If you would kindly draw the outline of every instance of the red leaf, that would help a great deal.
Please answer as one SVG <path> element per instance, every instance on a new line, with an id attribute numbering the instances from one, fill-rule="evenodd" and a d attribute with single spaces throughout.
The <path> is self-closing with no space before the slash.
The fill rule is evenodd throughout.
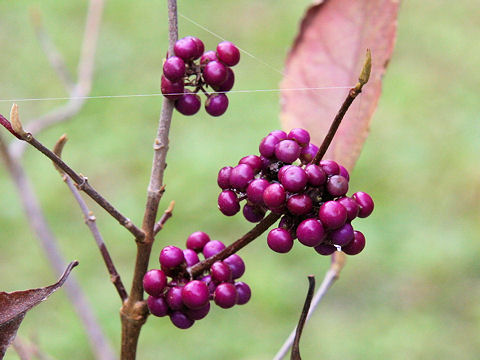
<path id="1" fill-rule="evenodd" d="M 369 123 L 376 107 L 381 93 L 381 81 L 394 47 L 399 0 L 366 0 L 362 1 L 340 0 L 327 0 L 322 2 L 318 1 L 308 9 L 302 21 L 299 33 L 287 58 L 284 78 L 281 84 L 282 91 L 281 98 L 282 105 L 281 120 L 284 128 L 288 129 L 301 127 L 310 131 L 313 143 L 320 146 L 332 121 L 348 93 L 348 89 L 332 90 L 286 91 L 292 88 L 306 88 L 344 86 L 353 86 L 357 83 L 365 58 L 365 52 L 367 48 L 371 49 L 372 57 L 372 69 L 370 80 L 364 87 L 362 92 L 348 111 L 325 157 L 337 160 L 349 169 L 353 168 L 368 133 Z"/>
<path id="2" fill-rule="evenodd" d="M 74 267 L 78 265 L 78 261 L 74 261 L 69 264 L 60 279 L 54 284 L 46 287 L 35 289 L 31 289 L 23 291 L 18 291 L 10 293 L 0 292 L 0 359 L 2 359 L 9 345 L 14 339 L 20 325 L 27 311 L 46 299 L 54 292 L 63 285 L 71 271 Z"/>

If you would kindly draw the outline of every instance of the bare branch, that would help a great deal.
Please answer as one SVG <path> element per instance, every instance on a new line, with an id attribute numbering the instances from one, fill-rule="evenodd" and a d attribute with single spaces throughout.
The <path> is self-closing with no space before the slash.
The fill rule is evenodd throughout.
<path id="1" fill-rule="evenodd" d="M 309 310 L 305 321 L 306 322 L 310 319 L 313 314 L 321 301 L 327 292 L 333 284 L 339 277 L 340 273 L 344 266 L 346 261 L 344 252 L 337 251 L 332 254 L 332 260 L 331 265 L 324 278 L 320 287 L 314 296 Z M 292 345 L 294 341 L 296 332 L 296 326 L 275 356 L 272 360 L 280 360 L 284 358 Z"/>
<path id="2" fill-rule="evenodd" d="M 157 235 L 159 231 L 161 231 L 168 220 L 170 218 L 173 216 L 173 210 L 175 205 L 175 201 L 171 201 L 168 207 L 164 212 L 164 213 L 158 222 L 155 224 L 154 229 L 154 235 Z"/>
<path id="3" fill-rule="evenodd" d="M 0 155 L 3 159 L 7 169 L 19 194 L 21 202 L 29 224 L 39 240 L 49 261 L 57 275 L 61 275 L 66 267 L 66 263 L 62 256 L 57 244 L 59 243 L 51 230 L 44 216 L 41 208 L 32 186 L 20 164 L 10 156 L 6 144 L 0 135 Z M 116 358 L 110 345 L 103 333 L 84 294 L 79 285 L 74 274 L 71 274 L 69 281 L 65 283 L 64 288 L 74 308 L 82 322 L 87 334 L 92 350 L 98 359 L 105 360 L 113 360 Z"/>
<path id="4" fill-rule="evenodd" d="M 89 95 L 91 90 L 96 50 L 104 5 L 104 0 L 90 0 L 87 15 L 82 45 L 81 55 L 79 60 L 77 78 L 76 82 L 71 88 L 69 92 L 70 100 L 65 104 L 44 115 L 29 121 L 29 126 L 31 134 L 36 134 L 56 124 L 67 120 L 76 115 L 84 105 L 85 97 Z M 25 143 L 12 142 L 9 148 L 10 153 L 16 158 L 20 158 L 26 147 Z"/>
<path id="5" fill-rule="evenodd" d="M 308 276 L 309 284 L 308 292 L 306 297 L 299 321 L 296 329 L 291 356 L 291 360 L 301 360 L 299 345 L 301 337 L 306 320 L 307 315 L 310 308 L 311 303 L 314 292 L 315 286 L 315 279 L 313 275 Z"/>

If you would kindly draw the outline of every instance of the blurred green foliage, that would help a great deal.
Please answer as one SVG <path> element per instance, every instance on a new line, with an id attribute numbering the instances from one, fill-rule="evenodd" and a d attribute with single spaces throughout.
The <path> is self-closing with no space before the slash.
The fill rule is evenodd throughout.
<path id="1" fill-rule="evenodd" d="M 480 352 L 480 297 L 479 226 L 480 169 L 478 162 L 480 132 L 479 109 L 480 17 L 474 1 L 405 1 L 401 8 L 397 45 L 384 82 L 384 90 L 366 145 L 354 172 L 350 189 L 371 192 L 377 205 L 373 216 L 356 225 L 367 235 L 367 251 L 349 259 L 339 282 L 333 287 L 304 331 L 302 354 L 305 359 L 475 359 Z M 175 330 L 166 319 L 151 318 L 141 332 L 138 359 L 270 359 L 297 321 L 307 288 L 307 274 L 314 273 L 320 281 L 330 261 L 299 245 L 288 255 L 275 255 L 261 238 L 240 253 L 247 261 L 245 280 L 254 289 L 251 303 L 226 311 L 218 308 L 188 331 Z M 226 116 L 211 119 L 203 111 L 193 119 L 174 115 L 166 177 L 167 190 L 160 207 L 175 199 L 175 213 L 155 244 L 151 265 L 156 266 L 156 255 L 165 244 L 183 245 L 188 234 L 199 229 L 229 243 L 251 227 L 239 217 L 225 218 L 216 210 L 216 175 L 219 168 L 234 163 L 242 156 L 256 152 L 259 139 L 278 126 L 278 93 L 234 93 Z M 89 100 L 77 117 L 42 134 L 39 139 L 50 145 L 65 131 L 71 138 L 63 154 L 66 160 L 136 223 L 141 222 L 151 164 L 153 135 L 157 125 L 161 97 Z M 39 46 L 29 19 L 29 8 L 35 6 L 42 12 L 45 26 L 64 56 L 70 69 L 75 72 L 83 30 L 86 1 L 0 1 L 0 99 L 66 96 Z M 142 94 L 158 92 L 162 61 L 167 47 L 166 7 L 163 1 L 116 1 L 107 2 L 99 43 L 93 95 Z M 23 161 L 67 260 L 78 259 L 81 265 L 74 270 L 115 348 L 119 349 L 119 302 L 75 202 L 47 159 L 29 148 Z M 274 68 L 281 69 L 301 16 L 309 1 L 179 1 L 180 12 L 244 48 Z M 34 236 L 30 232 L 11 180 L 3 167 L 0 171 L 0 289 L 9 291 L 50 284 L 55 278 Z M 19 334 L 36 337 L 41 348 L 59 359 L 92 359 L 83 330 L 64 293 L 60 291 L 27 315 Z M 136 247 L 130 235 L 90 201 L 98 223 L 126 284 L 130 281 Z M 236 89 L 277 89 L 281 75 L 245 55 L 236 71 Z M 60 101 L 20 102 L 21 117 L 26 121 L 59 105 Z M 180 17 L 180 36 L 191 34 L 202 38 L 209 49 L 219 40 Z M 0 113 L 7 115 L 11 104 L 0 101 Z M 16 354 L 10 350 L 6 358 L 15 360 Z"/>

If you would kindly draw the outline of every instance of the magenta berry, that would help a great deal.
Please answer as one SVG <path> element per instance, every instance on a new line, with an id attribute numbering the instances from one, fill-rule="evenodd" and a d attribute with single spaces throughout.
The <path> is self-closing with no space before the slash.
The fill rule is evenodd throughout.
<path id="1" fill-rule="evenodd" d="M 300 128 L 295 128 L 290 131 L 288 135 L 288 139 L 296 141 L 301 147 L 304 147 L 308 145 L 310 141 L 310 135 L 308 131 L 304 129 Z"/>
<path id="2" fill-rule="evenodd" d="M 162 317 L 167 315 L 169 309 L 167 304 L 164 298 L 162 297 L 157 297 L 149 296 L 147 300 L 147 305 L 149 309 L 151 314 L 158 317 Z"/>
<path id="3" fill-rule="evenodd" d="M 198 54 L 198 46 L 196 41 L 191 37 L 187 37 L 180 39 L 175 43 L 174 47 L 174 51 L 175 55 L 186 61 L 194 59 Z"/>
<path id="4" fill-rule="evenodd" d="M 316 187 L 323 185 L 326 181 L 327 177 L 325 173 L 321 167 L 317 165 L 311 164 L 310 164 L 305 167 L 305 172 L 307 175 L 308 179 L 308 183 Z"/>
<path id="5" fill-rule="evenodd" d="M 320 207 L 318 216 L 322 223 L 326 229 L 336 229 L 340 227 L 345 224 L 347 217 L 347 212 L 345 208 L 339 203 L 335 201 L 327 201 Z"/>
<path id="6" fill-rule="evenodd" d="M 249 185 L 248 185 L 246 193 L 249 201 L 255 204 L 263 204 L 263 194 L 265 190 L 270 184 L 267 180 L 261 178 L 253 180 Z"/>
<path id="7" fill-rule="evenodd" d="M 300 156 L 301 161 L 306 164 L 310 163 L 313 160 L 317 153 L 319 149 L 315 144 L 310 143 L 302 149 Z"/>
<path id="8" fill-rule="evenodd" d="M 226 41 L 225 41 L 218 44 L 216 49 L 217 51 L 217 57 L 218 57 L 220 61 L 229 66 L 234 66 L 239 63 L 240 57 L 240 53 L 238 49 L 233 43 Z"/>
<path id="9" fill-rule="evenodd" d="M 286 140 L 287 138 L 287 133 L 281 130 L 275 130 L 271 132 L 268 134 L 277 137 L 280 141 L 282 140 Z"/>
<path id="10" fill-rule="evenodd" d="M 343 206 L 344 206 L 347 211 L 347 221 L 351 221 L 356 218 L 359 212 L 359 207 L 356 201 L 351 198 L 347 197 L 343 197 L 336 200 L 339 203 Z"/>
<path id="11" fill-rule="evenodd" d="M 179 310 L 183 308 L 184 304 L 183 305 L 182 294 L 182 287 L 178 286 L 174 286 L 170 288 L 170 289 L 167 293 L 165 298 L 166 302 L 171 310 Z"/>
<path id="12" fill-rule="evenodd" d="M 212 116 L 220 116 L 226 112 L 229 103 L 228 98 L 225 94 L 221 93 L 219 94 L 214 94 L 209 96 L 205 104 L 205 111 Z"/>
<path id="13" fill-rule="evenodd" d="M 259 206 L 245 204 L 243 208 L 243 214 L 246 220 L 253 223 L 256 223 L 260 221 L 264 218 L 266 212 L 265 209 Z"/>
<path id="14" fill-rule="evenodd" d="M 339 175 L 340 175 L 347 179 L 348 182 L 350 178 L 350 177 L 349 173 L 347 169 L 341 165 L 339 165 L 340 170 Z"/>
<path id="15" fill-rule="evenodd" d="M 222 261 L 227 264 L 230 268 L 232 272 L 232 277 L 234 280 L 239 278 L 244 274 L 245 270 L 245 264 L 240 256 L 236 254 L 233 254 Z"/>
<path id="16" fill-rule="evenodd" d="M 230 91 L 233 87 L 235 80 L 235 76 L 233 71 L 231 68 L 227 67 L 226 69 L 227 73 L 225 81 L 221 84 L 217 86 L 214 86 L 214 89 L 218 92 L 226 92 Z"/>
<path id="17" fill-rule="evenodd" d="M 183 310 L 183 313 L 186 314 L 189 319 L 194 320 L 200 320 L 204 318 L 209 313 L 210 307 L 210 302 L 207 302 L 206 305 L 198 309 L 188 309 Z"/>
<path id="18" fill-rule="evenodd" d="M 255 174 L 259 173 L 263 166 L 262 160 L 259 156 L 253 155 L 249 155 L 244 157 L 239 160 L 239 164 L 245 164 L 250 166 L 253 170 Z"/>
<path id="19" fill-rule="evenodd" d="M 267 236 L 267 243 L 270 248 L 274 251 L 280 253 L 286 253 L 290 251 L 293 246 L 293 238 L 290 233 L 286 230 L 282 228 L 276 228 L 271 230 Z"/>
<path id="20" fill-rule="evenodd" d="M 241 191 L 246 190 L 248 185 L 253 179 L 255 175 L 252 167 L 246 164 L 239 164 L 232 169 L 229 180 L 231 186 L 236 189 Z"/>
<path id="21" fill-rule="evenodd" d="M 165 77 L 169 80 L 173 82 L 181 80 L 185 74 L 185 62 L 180 57 L 176 56 L 172 56 L 165 60 L 163 67 L 163 73 Z"/>
<path id="22" fill-rule="evenodd" d="M 220 170 L 217 177 L 217 183 L 220 188 L 225 189 L 229 189 L 230 187 L 230 177 L 233 167 L 229 166 L 227 166 L 220 169 Z"/>
<path id="23" fill-rule="evenodd" d="M 203 54 L 200 59 L 200 64 L 202 65 L 206 65 L 208 62 L 213 61 L 218 61 L 218 59 L 216 53 L 213 51 L 208 51 L 204 53 Z"/>
<path id="24" fill-rule="evenodd" d="M 342 246 L 342 247 L 347 245 L 353 240 L 354 236 L 354 232 L 353 228 L 350 223 L 347 223 L 335 230 L 334 230 L 329 233 L 328 238 L 334 245 Z"/>
<path id="25" fill-rule="evenodd" d="M 173 246 L 165 246 L 161 251 L 159 258 L 160 263 L 163 267 L 170 268 L 174 268 L 180 266 L 185 260 L 183 253 L 183 252 L 180 248 Z"/>
<path id="26" fill-rule="evenodd" d="M 187 329 L 191 327 L 194 323 L 194 320 L 191 320 L 187 315 L 182 312 L 178 311 L 175 311 L 170 314 L 170 319 L 173 325 L 180 329 Z"/>
<path id="27" fill-rule="evenodd" d="M 236 303 L 237 299 L 237 292 L 234 284 L 228 283 L 220 283 L 216 288 L 214 292 L 213 298 L 215 303 L 222 308 L 226 308 L 225 309 L 233 307 Z"/>
<path id="28" fill-rule="evenodd" d="M 314 247 L 315 251 L 321 255 L 330 255 L 337 251 L 336 247 L 332 245 L 326 244 L 321 244 L 319 245 Z"/>
<path id="29" fill-rule="evenodd" d="M 177 81 L 173 82 L 169 80 L 164 76 L 162 76 L 161 79 L 161 91 L 164 96 L 172 100 L 174 100 L 178 99 L 183 95 L 184 91 L 184 85 L 182 80 Z"/>
<path id="30" fill-rule="evenodd" d="M 220 86 L 226 81 L 227 77 L 227 69 L 224 64 L 218 61 L 209 61 L 205 66 L 203 70 L 203 76 L 207 84 L 211 86 Z"/>
<path id="31" fill-rule="evenodd" d="M 282 140 L 276 145 L 275 150 L 275 156 L 281 161 L 287 163 L 291 163 L 299 158 L 301 152 L 301 148 L 295 141 L 291 140 Z"/>
<path id="32" fill-rule="evenodd" d="M 266 188 L 263 193 L 263 200 L 265 205 L 271 209 L 280 207 L 284 205 L 286 198 L 286 193 L 282 185 L 277 183 L 273 183 Z"/>
<path id="33" fill-rule="evenodd" d="M 182 289 L 181 295 L 183 303 L 186 306 L 190 309 L 199 309 L 203 307 L 208 303 L 209 299 L 209 293 L 207 285 L 203 282 L 199 280 L 192 280 L 185 285 Z"/>
<path id="34" fill-rule="evenodd" d="M 200 97 L 196 94 L 192 93 L 187 89 L 186 92 L 178 98 L 175 102 L 175 107 L 177 111 L 184 115 L 189 116 L 196 114 L 199 110 L 201 106 L 201 102 Z"/>
<path id="35" fill-rule="evenodd" d="M 232 273 L 231 269 L 228 264 L 222 261 L 218 261 L 214 263 L 213 263 L 210 269 L 211 279 L 217 283 L 228 282 L 232 281 Z"/>
<path id="36" fill-rule="evenodd" d="M 205 244 L 210 241 L 210 237 L 204 232 L 200 231 L 196 231 L 188 236 L 186 243 L 187 248 L 193 250 L 197 252 L 201 252 L 202 251 Z"/>
<path id="37" fill-rule="evenodd" d="M 342 196 L 346 194 L 348 190 L 348 181 L 347 179 L 340 175 L 334 175 L 328 178 L 326 187 L 328 192 L 334 197 L 337 197 Z"/>
<path id="38" fill-rule="evenodd" d="M 307 214 L 312 210 L 313 206 L 313 202 L 311 198 L 307 195 L 305 194 L 298 194 L 289 198 L 287 202 L 287 208 L 289 212 L 293 215 L 297 215 L 298 216 Z"/>
<path id="39" fill-rule="evenodd" d="M 317 219 L 310 218 L 305 220 L 301 222 L 297 228 L 296 233 L 298 239 L 302 244 L 307 246 L 314 247 L 320 245 L 325 238 L 325 231 L 321 222 Z"/>
<path id="40" fill-rule="evenodd" d="M 217 240 L 213 240 L 204 245 L 203 252 L 205 258 L 208 258 L 215 255 L 224 249 L 225 249 L 225 246 L 221 241 Z"/>
<path id="41" fill-rule="evenodd" d="M 237 294 L 237 299 L 236 304 L 241 305 L 245 304 L 250 300 L 251 296 L 251 290 L 249 286 L 246 283 L 242 282 L 236 282 L 235 285 L 236 290 Z"/>
<path id="42" fill-rule="evenodd" d="M 322 160 L 319 164 L 327 175 L 338 175 L 340 172 L 339 164 L 332 160 Z"/>
<path id="43" fill-rule="evenodd" d="M 145 274 L 143 278 L 143 286 L 145 291 L 150 295 L 155 297 L 159 297 L 163 292 L 167 284 L 167 278 L 164 272 L 160 270 L 156 269 L 152 269 Z"/>
<path id="44" fill-rule="evenodd" d="M 272 135 L 268 135 L 268 136 L 264 138 L 261 142 L 259 146 L 259 151 L 261 155 L 267 158 L 271 158 L 275 153 L 275 148 L 276 146 L 280 141 L 276 136 Z"/>
<path id="45" fill-rule="evenodd" d="M 204 52 L 204 45 L 202 41 L 198 38 L 197 37 L 189 36 L 195 43 L 196 47 L 196 50 L 194 55 L 194 59 L 197 59 L 201 57 Z"/>
<path id="46" fill-rule="evenodd" d="M 199 258 L 197 254 L 194 250 L 190 249 L 184 249 L 183 251 L 186 263 L 187 266 L 190 267 L 194 265 L 200 261 Z"/>
<path id="47" fill-rule="evenodd" d="M 218 206 L 220 210 L 224 215 L 228 216 L 232 216 L 239 212 L 240 209 L 240 205 L 237 196 L 233 191 L 229 190 L 224 190 L 219 194 L 218 201 Z"/>
<path id="48" fill-rule="evenodd" d="M 296 193 L 304 189 L 308 181 L 308 177 L 304 169 L 300 167 L 296 166 L 291 166 L 286 169 L 283 173 L 281 177 L 281 182 L 284 188 L 289 192 Z"/>
<path id="49" fill-rule="evenodd" d="M 359 253 L 364 249 L 365 245 L 365 238 L 363 234 L 359 231 L 354 231 L 354 238 L 347 246 L 343 247 L 342 246 L 342 251 L 349 255 L 355 255 Z"/>
<path id="50" fill-rule="evenodd" d="M 374 203 L 370 195 L 364 192 L 358 192 L 354 194 L 353 194 L 352 198 L 356 201 L 359 206 L 359 212 L 358 217 L 363 218 L 368 217 L 373 211 L 374 207 Z"/>

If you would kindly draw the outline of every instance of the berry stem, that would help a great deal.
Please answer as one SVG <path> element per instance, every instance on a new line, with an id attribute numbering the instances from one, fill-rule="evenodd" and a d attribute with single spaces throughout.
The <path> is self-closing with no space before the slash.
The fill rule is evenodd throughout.
<path id="1" fill-rule="evenodd" d="M 206 270 L 210 268 L 213 263 L 219 260 L 222 260 L 235 253 L 247 245 L 258 237 L 263 233 L 280 218 L 280 214 L 271 213 L 266 217 L 251 230 L 243 236 L 217 254 L 206 259 L 189 268 L 188 270 L 192 278 L 194 278 L 200 275 Z"/>
<path id="2" fill-rule="evenodd" d="M 314 292 L 315 286 L 315 279 L 313 275 L 308 275 L 309 286 L 308 291 L 298 324 L 296 330 L 294 341 L 292 348 L 291 356 L 291 360 L 301 360 L 299 345 L 300 340 L 302 333 L 310 307 Z"/>
<path id="3" fill-rule="evenodd" d="M 328 149 L 334 137 L 337 130 L 347 111 L 357 96 L 361 93 L 363 85 L 367 83 L 369 79 L 371 68 L 371 53 L 369 49 L 367 49 L 365 61 L 360 75 L 356 86 L 350 89 L 347 96 L 332 123 L 327 134 L 324 139 L 317 153 L 311 163 L 318 165 Z"/>

